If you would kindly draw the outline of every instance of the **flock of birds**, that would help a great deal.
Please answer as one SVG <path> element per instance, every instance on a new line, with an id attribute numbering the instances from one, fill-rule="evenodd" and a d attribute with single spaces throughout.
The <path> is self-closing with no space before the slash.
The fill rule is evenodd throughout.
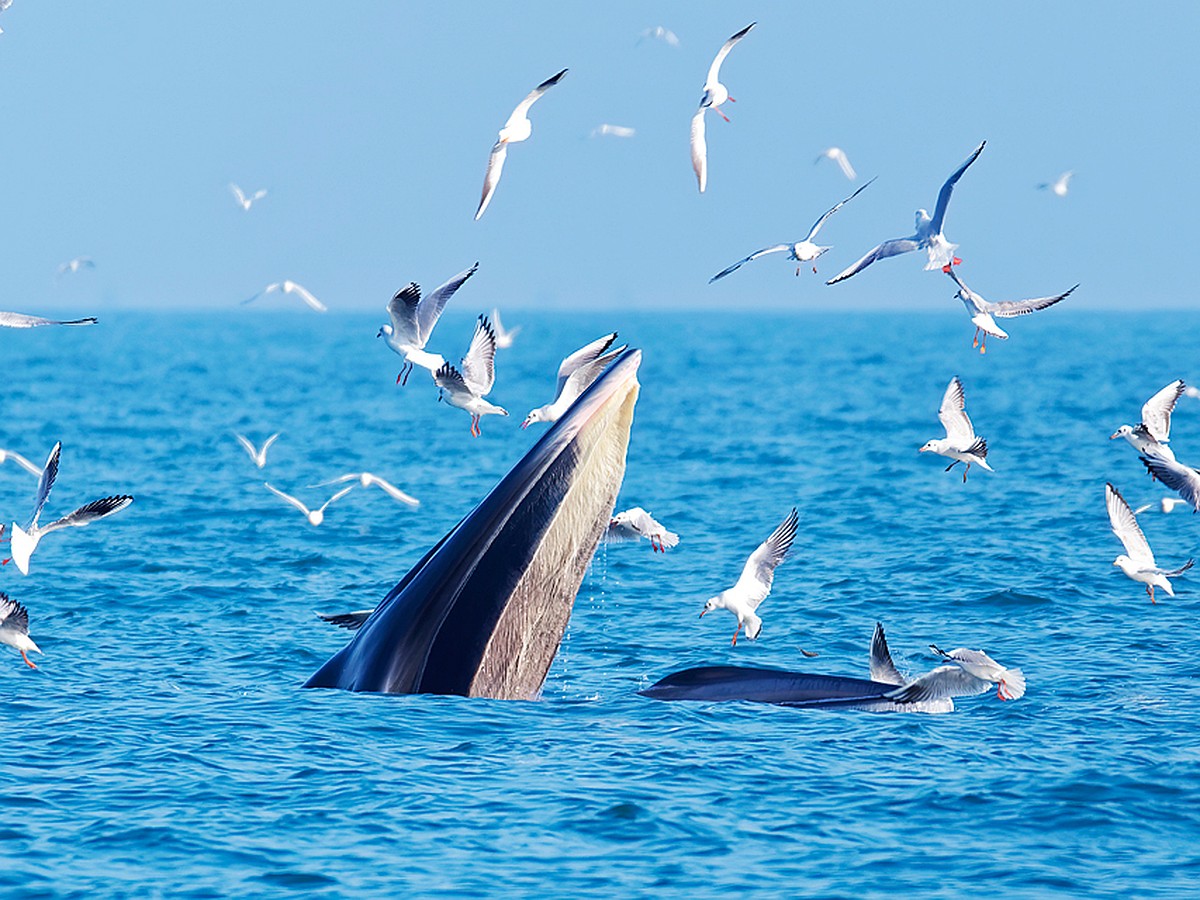
<path id="1" fill-rule="evenodd" d="M 496 381 L 496 350 L 510 347 L 519 329 L 505 330 L 498 311 L 478 317 L 465 353 L 457 366 L 429 346 L 444 306 L 478 271 L 477 262 L 425 296 L 415 281 L 398 291 L 387 305 L 388 320 L 376 333 L 403 361 L 395 382 L 403 387 L 416 367 L 429 371 L 440 400 L 469 414 L 471 436 L 479 437 L 484 415 L 508 416 L 507 410 L 487 399 Z M 1079 285 L 1057 294 L 1023 300 L 991 302 L 967 286 L 955 269 L 963 262 L 943 230 L 954 188 L 986 148 L 982 141 L 942 184 L 932 212 L 917 210 L 913 234 L 883 241 L 825 283 L 831 286 L 853 277 L 881 260 L 924 250 L 927 270 L 940 269 L 952 280 L 976 330 L 973 345 L 986 354 L 986 338 L 1006 339 L 1009 335 L 995 322 L 1045 309 L 1069 297 Z M 1185 502 L 1200 511 L 1200 470 L 1179 463 L 1168 445 L 1171 412 L 1184 391 L 1200 393 L 1177 379 L 1146 402 L 1138 425 L 1124 425 L 1111 437 L 1128 439 L 1152 477 L 1181 495 L 1160 501 L 1164 513 Z M 762 633 L 761 605 L 772 589 L 775 570 L 789 555 L 799 520 L 795 507 L 749 556 L 735 585 L 708 599 L 699 615 L 724 608 L 738 620 L 731 644 L 743 630 L 752 641 Z M 39 479 L 33 513 L 24 528 L 11 523 L 11 559 L 23 574 L 42 536 L 64 527 L 85 525 L 126 508 L 134 498 L 121 494 L 94 501 L 45 526 L 38 521 L 57 475 L 60 447 L 57 443 L 41 468 L 12 451 L 0 450 L 0 464 L 10 458 Z M 529 412 L 520 427 L 556 422 L 624 349 L 613 331 L 564 356 L 559 366 L 553 400 Z M 1159 567 L 1135 517 L 1152 507 L 1131 509 L 1114 485 L 1106 484 L 1106 503 L 1113 531 L 1126 551 L 1113 562 L 1130 578 L 1144 584 L 1153 603 L 1157 587 L 1174 596 L 1170 580 L 1192 567 L 1192 560 L 1171 570 Z M 947 435 L 930 440 L 919 449 L 950 459 L 947 471 L 962 462 L 964 484 L 972 465 L 990 472 L 987 441 L 976 433 L 966 410 L 962 381 L 951 378 L 937 415 Z M 736 101 L 720 78 L 721 67 L 735 46 L 755 28 L 753 21 L 726 40 L 710 64 L 690 129 L 691 160 L 700 193 L 708 187 L 709 165 L 706 129 L 709 111 L 729 121 L 723 106 Z M 531 138 L 530 110 L 543 95 L 564 80 L 566 68 L 537 85 L 511 112 L 490 151 L 475 219 L 481 219 L 495 198 L 510 146 Z M 762 247 L 711 277 L 714 284 L 761 257 L 781 253 L 796 264 L 796 276 L 832 248 L 815 243 L 827 221 L 875 181 L 873 177 L 819 216 L 802 240 Z M 1020 670 L 1005 668 L 981 651 L 959 648 L 948 653 L 932 645 L 930 649 L 965 677 L 996 685 L 1000 699 L 1018 699 L 1026 688 Z M 319 527 L 327 508 L 357 487 L 377 486 L 395 501 L 416 507 L 417 499 L 370 472 L 344 474 L 309 487 L 341 486 L 316 509 L 265 481 L 265 488 Z M 614 514 L 605 538 L 611 542 L 648 540 L 653 551 L 666 553 L 680 539 L 639 506 Z M 29 636 L 29 615 L 23 606 L 0 593 L 0 641 L 16 648 L 31 668 L 28 652 L 41 652 Z M 308 290 L 292 280 L 271 283 L 242 303 L 276 293 L 294 296 L 319 313 L 328 308 Z M 56 320 L 0 311 L 0 326 L 19 328 L 52 325 L 90 325 L 97 319 Z M 263 469 L 277 433 L 258 446 L 239 433 L 235 437 L 258 469 Z M 267 196 L 266 188 L 247 191 L 233 182 L 228 188 L 241 209 L 248 213 Z M 814 160 L 834 162 L 850 182 L 859 177 L 843 149 L 830 146 Z M 658 25 L 640 36 L 678 46 L 676 34 Z M 1065 197 L 1073 172 L 1064 172 L 1056 181 L 1037 186 Z M 79 257 L 59 267 L 59 276 L 95 266 L 90 258 Z M 634 129 L 605 124 L 592 134 L 631 137 Z M 1 12 L 12 0 L 0 0 Z"/>

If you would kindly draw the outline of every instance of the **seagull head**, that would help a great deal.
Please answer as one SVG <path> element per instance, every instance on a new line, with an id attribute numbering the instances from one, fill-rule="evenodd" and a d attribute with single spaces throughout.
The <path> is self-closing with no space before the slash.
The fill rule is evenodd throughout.
<path id="1" fill-rule="evenodd" d="M 705 605 L 699 616 L 701 618 L 708 612 L 715 610 L 721 606 L 721 596 L 715 596 L 706 601 Z"/>
<path id="2" fill-rule="evenodd" d="M 522 430 L 526 429 L 532 424 L 539 422 L 547 421 L 543 411 L 545 407 L 541 407 L 530 411 L 521 426 Z"/>
<path id="3" fill-rule="evenodd" d="M 932 221 L 932 219 L 927 210 L 922 208 L 917 210 L 915 214 L 915 222 L 918 233 L 925 224 L 926 225 Z"/>
<path id="4" fill-rule="evenodd" d="M 1125 423 L 1115 432 L 1110 436 L 1110 440 L 1122 437 L 1127 437 L 1133 433 L 1133 428 Z"/>
<path id="5" fill-rule="evenodd" d="M 382 337 L 386 335 L 389 336 L 393 333 L 393 329 L 392 325 L 388 324 L 382 325 L 377 333 L 377 338 Z"/>
<path id="6" fill-rule="evenodd" d="M 936 452 L 938 448 L 937 446 L 938 442 L 934 439 L 927 442 L 919 448 L 919 452 Z"/>

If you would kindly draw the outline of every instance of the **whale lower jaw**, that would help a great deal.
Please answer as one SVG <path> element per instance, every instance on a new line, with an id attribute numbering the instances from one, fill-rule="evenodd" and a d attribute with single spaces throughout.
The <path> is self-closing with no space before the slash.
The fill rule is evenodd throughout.
<path id="1" fill-rule="evenodd" d="M 305 686 L 394 693 L 432 693 L 508 699 L 536 699 L 559 645 L 586 569 L 608 525 L 623 476 L 630 429 L 639 388 L 636 376 L 642 354 L 632 349 L 616 360 L 475 508 L 401 580 L 345 646 L 311 677 Z"/>

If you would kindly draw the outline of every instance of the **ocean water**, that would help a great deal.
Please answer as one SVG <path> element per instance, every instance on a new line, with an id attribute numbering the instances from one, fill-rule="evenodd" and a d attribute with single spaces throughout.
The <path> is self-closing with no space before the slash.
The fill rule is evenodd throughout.
<path id="1" fill-rule="evenodd" d="M 963 315 L 517 313 L 505 316 L 524 330 L 498 357 L 495 399 L 513 415 L 485 419 L 480 440 L 418 371 L 405 389 L 393 384 L 400 361 L 375 339 L 374 315 L 111 313 L 96 328 L 6 332 L 2 445 L 39 461 L 61 439 L 61 472 L 44 519 L 105 493 L 132 492 L 137 502 L 110 520 L 46 538 L 27 576 L 0 568 L 0 587 L 30 608 L 39 671 L 0 647 L 0 894 L 13 897 L 728 896 L 1194 896 L 1200 888 L 1200 659 L 1193 648 L 1200 582 L 1186 576 L 1156 606 L 1110 563 L 1121 549 L 1107 526 L 1102 487 L 1110 479 L 1135 506 L 1162 497 L 1126 443 L 1107 436 L 1172 378 L 1200 378 L 1194 344 L 1200 316 L 1098 315 L 1061 309 L 1014 322 L 1013 339 L 974 353 Z M 348 637 L 313 614 L 370 607 L 506 472 L 536 437 L 518 427 L 527 409 L 550 400 L 557 360 L 609 329 L 645 353 L 621 506 L 644 505 L 682 538 L 665 556 L 643 544 L 600 547 L 540 702 L 305 691 L 299 686 Z M 660 703 L 635 691 L 684 666 L 733 662 L 863 677 L 873 624 L 883 622 L 900 669 L 919 673 L 937 664 L 926 645 L 979 647 L 1028 676 L 1025 699 L 965 698 L 946 716 L 800 711 L 746 703 Z M 697 615 L 794 504 L 801 514 L 793 555 L 777 572 L 760 639 L 731 645 L 732 615 Z M 916 448 L 941 433 L 935 413 L 950 376 L 957 374 L 995 470 L 962 477 Z M 262 487 L 263 480 L 318 504 L 331 491 L 306 485 L 367 468 L 422 499 L 417 511 L 358 487 L 315 529 Z M 1180 511 L 1140 517 L 1160 562 L 1178 563 L 1200 551 L 1200 520 Z M 0 466 L 5 521 L 29 516 L 35 480 L 10 462 Z M 1181 399 L 1172 442 L 1183 461 L 1200 460 L 1200 401 Z M 282 431 L 261 473 L 234 441 L 235 430 L 257 441 Z M 446 346 L 467 345 L 472 318 L 452 309 L 438 328 Z"/>

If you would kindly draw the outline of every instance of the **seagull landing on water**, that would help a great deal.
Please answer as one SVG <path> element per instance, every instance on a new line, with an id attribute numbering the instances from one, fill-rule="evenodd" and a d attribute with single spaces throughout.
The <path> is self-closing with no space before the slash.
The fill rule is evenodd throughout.
<path id="1" fill-rule="evenodd" d="M 636 507 L 614 514 L 605 535 L 606 542 L 615 543 L 637 541 L 643 538 L 648 539 L 654 552 L 664 552 L 668 549 L 675 547 L 679 541 L 678 535 L 668 530 L 641 507 Z"/>
<path id="2" fill-rule="evenodd" d="M 719 81 L 719 71 L 722 63 L 734 45 L 744 37 L 757 23 L 752 22 L 727 40 L 718 52 L 707 73 L 699 106 L 692 119 L 690 140 L 692 163 L 698 181 L 699 193 L 706 191 L 707 177 L 707 148 L 705 134 L 705 114 L 710 107 L 728 122 L 728 117 L 720 108 L 725 101 L 736 102 L 729 94 L 728 89 Z"/>
<path id="3" fill-rule="evenodd" d="M 478 270 L 477 261 L 472 267 L 455 275 L 422 300 L 421 287 L 414 281 L 396 293 L 386 307 L 390 321 L 379 329 L 376 337 L 384 337 L 386 345 L 405 360 L 396 379 L 397 384 L 406 385 L 408 377 L 418 364 L 434 375 L 445 362 L 443 356 L 424 350 L 446 303 L 463 284 Z"/>
<path id="4" fill-rule="evenodd" d="M 56 325 L 61 326 L 79 326 L 96 324 L 98 320 L 94 317 L 89 317 L 73 320 L 55 320 L 14 312 L 0 311 L 0 327 L 21 328 L 27 328 Z"/>
<path id="5" fill-rule="evenodd" d="M 1053 183 L 1041 183 L 1036 186 L 1041 190 L 1048 190 L 1059 197 L 1063 197 L 1067 196 L 1069 189 L 1069 182 L 1073 175 L 1073 171 L 1066 171 L 1059 176 Z"/>
<path id="6" fill-rule="evenodd" d="M 38 520 L 57 477 L 61 443 L 55 443 L 40 476 L 34 511 L 24 530 L 14 522 L 12 526 L 11 548 L 12 560 L 23 574 L 28 574 L 31 555 L 44 535 L 66 527 L 82 527 L 119 511 L 133 502 L 133 497 L 128 495 L 109 496 L 93 501 L 46 525 L 39 525 Z"/>
<path id="7" fill-rule="evenodd" d="M 452 364 L 444 363 L 435 373 L 434 380 L 440 389 L 439 400 L 445 400 L 448 404 L 464 410 L 471 415 L 471 435 L 478 438 L 481 434 L 479 423 L 482 416 L 492 414 L 507 416 L 506 410 L 483 399 L 493 388 L 494 376 L 495 336 L 487 317 L 480 314 L 467 354 L 463 357 L 461 374 Z"/>
<path id="8" fill-rule="evenodd" d="M 1190 558 L 1183 566 L 1174 570 L 1166 570 L 1157 565 L 1152 551 L 1133 513 L 1119 491 L 1110 483 L 1106 483 L 1106 506 L 1112 530 L 1127 551 L 1114 560 L 1113 565 L 1119 567 L 1128 578 L 1144 584 L 1151 603 L 1155 602 L 1154 587 L 1160 587 L 1170 596 L 1175 596 L 1169 578 L 1178 576 L 1192 567 L 1194 561 Z"/>
<path id="9" fill-rule="evenodd" d="M 235 433 L 236 439 L 259 469 L 265 468 L 266 460 L 266 456 L 269 448 L 276 441 L 281 434 L 275 433 L 266 439 L 261 448 L 256 448 L 252 442 L 243 435 Z"/>
<path id="10" fill-rule="evenodd" d="M 282 292 L 286 294 L 294 294 L 315 311 L 322 313 L 327 312 L 327 307 L 301 285 L 290 280 L 270 284 L 254 295 L 241 302 L 243 306 L 267 294 Z"/>
<path id="11" fill-rule="evenodd" d="M 857 176 L 856 172 L 850 163 L 846 154 L 841 148 L 834 146 L 826 149 L 815 159 L 814 164 L 818 163 L 823 159 L 829 159 L 835 161 L 844 175 L 848 180 L 855 181 Z"/>
<path id="12" fill-rule="evenodd" d="M 353 480 L 357 480 L 362 487 L 377 486 L 392 498 L 412 507 L 418 506 L 420 501 L 399 489 L 387 481 L 369 472 L 361 472 L 359 473 L 348 473 L 341 476 L 310 486 L 315 487 L 328 486 Z"/>
<path id="13" fill-rule="evenodd" d="M 831 285 L 849 278 L 878 260 L 925 248 L 928 256 L 926 271 L 960 263 L 961 259 L 953 254 L 958 245 L 949 242 L 943 235 L 944 219 L 954 186 L 968 168 L 979 156 L 986 145 L 985 141 L 978 146 L 967 160 L 947 179 L 940 190 L 932 218 L 924 208 L 916 211 L 916 229 L 914 234 L 908 237 L 886 241 L 873 249 L 852 265 L 825 283 Z"/>
<path id="14" fill-rule="evenodd" d="M 1154 455 L 1172 462 L 1176 461 L 1174 452 L 1168 447 L 1171 415 L 1179 398 L 1186 391 L 1182 379 L 1177 379 L 1161 389 L 1144 404 L 1141 410 L 1141 421 L 1135 426 L 1123 424 L 1110 436 L 1110 440 L 1123 437 L 1142 455 Z"/>
<path id="15" fill-rule="evenodd" d="M 738 632 L 744 625 L 748 639 L 756 639 L 761 632 L 762 620 L 756 613 L 757 608 L 770 592 L 775 568 L 785 559 L 794 539 L 798 521 L 797 511 L 794 507 L 787 517 L 763 543 L 749 556 L 738 581 L 734 586 L 709 599 L 700 615 L 701 619 L 707 612 L 717 609 L 727 609 L 737 617 L 738 625 L 731 642 L 735 647 Z"/>
<path id="16" fill-rule="evenodd" d="M 500 318 L 500 313 L 497 308 L 493 308 L 491 319 L 496 340 L 496 345 L 497 349 L 507 349 L 511 347 L 516 337 L 521 330 L 521 325 L 511 329 L 506 329 L 503 325 Z"/>
<path id="17" fill-rule="evenodd" d="M 625 350 L 625 345 L 607 353 L 618 334 L 613 332 L 581 348 L 562 360 L 559 366 L 555 401 L 530 411 L 520 428 L 524 429 L 537 422 L 556 422 L 585 390 L 600 376 L 610 363 Z"/>
<path id="18" fill-rule="evenodd" d="M 10 459 L 35 477 L 40 477 L 44 470 L 17 452 L 5 449 L 0 449 L 0 464 Z M 4 526 L 0 525 L 0 535 Z"/>
<path id="19" fill-rule="evenodd" d="M 238 204 L 247 212 L 249 212 L 253 204 L 267 195 L 267 189 L 259 189 L 249 196 L 235 183 L 230 183 L 229 187 Z"/>
<path id="20" fill-rule="evenodd" d="M 962 475 L 964 484 L 971 465 L 975 464 L 989 471 L 994 471 L 986 460 L 988 450 L 986 440 L 975 435 L 972 423 L 965 412 L 965 399 L 961 382 L 956 375 L 951 380 L 946 390 L 937 416 L 947 433 L 946 438 L 930 440 L 920 448 L 919 452 L 932 452 L 954 460 L 945 468 L 947 472 L 960 462 L 967 464 Z"/>
<path id="21" fill-rule="evenodd" d="M 1026 692 L 1026 681 L 1020 669 L 1003 667 L 981 650 L 958 648 L 948 652 L 942 650 L 932 643 L 929 648 L 939 656 L 957 665 L 969 675 L 984 682 L 998 684 L 997 697 L 1003 701 L 1020 699 Z"/>
<path id="22" fill-rule="evenodd" d="M 971 317 L 971 323 L 977 326 L 972 347 L 978 347 L 981 354 L 986 353 L 986 337 L 990 336 L 1000 339 L 1007 339 L 1008 335 L 995 321 L 993 317 L 1008 318 L 1025 315 L 1051 306 L 1066 298 L 1080 285 L 1077 284 L 1059 295 L 1015 301 L 990 302 L 966 286 L 951 266 L 947 265 L 942 268 L 960 288 L 954 297 L 962 301 Z M 979 338 L 982 331 L 983 339 Z"/>
<path id="23" fill-rule="evenodd" d="M 803 240 L 799 242 L 787 244 L 779 244 L 759 250 L 725 269 L 711 278 L 710 284 L 730 274 L 746 263 L 768 254 L 787 251 L 789 259 L 802 263 L 813 263 L 812 268 L 813 274 L 817 272 L 815 261 L 832 247 L 816 245 L 813 241 L 826 220 L 873 182 L 873 178 L 819 217 Z M 800 275 L 803 266 L 797 265 L 795 275 Z"/>
<path id="24" fill-rule="evenodd" d="M 0 643 L 6 644 L 18 650 L 27 666 L 34 670 L 38 668 L 28 659 L 27 652 L 43 653 L 29 636 L 29 621 L 27 609 L 21 604 L 10 599 L 7 594 L 0 592 Z"/>
<path id="25" fill-rule="evenodd" d="M 90 257 L 80 256 L 59 265 L 56 271 L 57 276 L 61 277 L 66 274 L 70 273 L 72 274 L 80 272 L 84 268 L 95 268 L 95 263 Z"/>
<path id="26" fill-rule="evenodd" d="M 319 526 L 323 523 L 326 508 L 353 490 L 353 485 L 349 486 L 338 491 L 319 507 L 311 510 L 299 499 L 277 489 L 268 483 L 264 482 L 264 486 L 271 492 L 301 512 L 305 517 L 308 523 L 313 526 Z"/>
<path id="27" fill-rule="evenodd" d="M 489 157 L 481 199 L 474 217 L 476 221 L 480 219 L 490 202 L 500 179 L 509 144 L 526 140 L 531 136 L 532 124 L 528 117 L 528 113 L 533 104 L 551 87 L 559 83 L 568 70 L 564 69 L 541 83 L 522 100 L 515 109 L 498 134 L 498 138 L 492 149 Z"/>

